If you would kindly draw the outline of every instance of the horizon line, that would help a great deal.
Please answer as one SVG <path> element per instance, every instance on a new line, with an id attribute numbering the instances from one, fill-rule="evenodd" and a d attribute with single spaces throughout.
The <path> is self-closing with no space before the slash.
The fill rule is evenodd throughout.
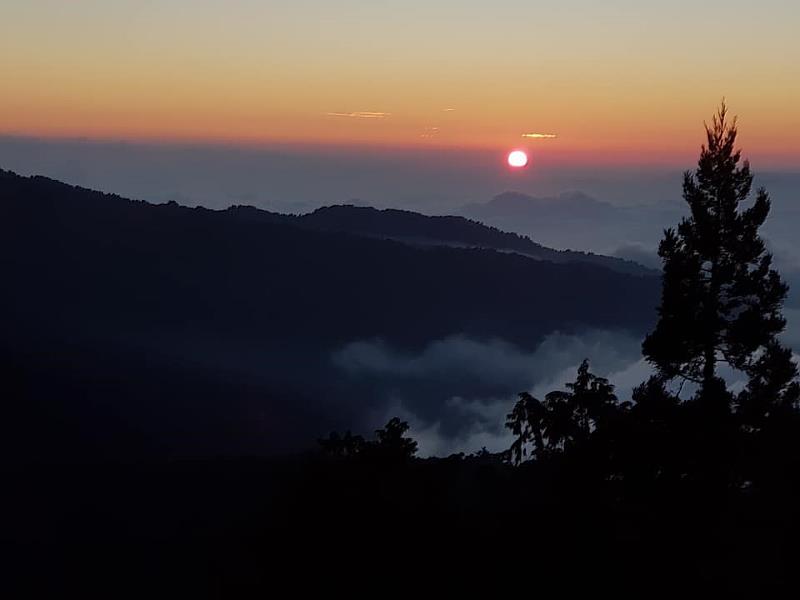
<path id="1" fill-rule="evenodd" d="M 136 136 L 130 135 L 20 132 L 0 129 L 0 139 L 41 142 L 96 144 L 195 148 L 242 148 L 256 150 L 266 150 L 278 148 L 290 148 L 294 150 L 339 150 L 356 151 L 361 150 L 428 154 L 435 151 L 471 154 L 506 153 L 516 147 L 513 143 L 503 144 L 477 144 L 449 143 L 438 140 L 425 143 L 413 142 L 382 142 L 370 140 L 339 141 L 333 140 L 304 140 L 285 138 L 253 138 L 198 136 Z M 693 149 L 661 151 L 645 150 L 640 148 L 624 149 L 613 147 L 604 149 L 601 159 L 592 160 L 592 154 L 599 151 L 595 148 L 529 150 L 535 164 L 544 160 L 551 164 L 562 164 L 572 161 L 581 166 L 594 165 L 601 167 L 623 167 L 686 168 L 687 163 L 693 168 L 699 155 L 701 141 Z M 762 171 L 800 172 L 800 156 L 764 151 L 756 154 L 758 162 L 766 166 Z M 753 154 L 744 149 L 742 159 L 749 159 L 753 166 Z"/>

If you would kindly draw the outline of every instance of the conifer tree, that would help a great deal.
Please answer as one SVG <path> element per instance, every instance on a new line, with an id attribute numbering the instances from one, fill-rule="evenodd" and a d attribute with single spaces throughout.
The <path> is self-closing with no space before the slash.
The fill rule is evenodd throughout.
<path id="1" fill-rule="evenodd" d="M 699 398 L 728 396 L 717 393 L 725 387 L 717 376 L 717 367 L 722 361 L 750 376 L 751 397 L 758 395 L 764 402 L 762 391 L 768 389 L 775 399 L 786 393 L 796 375 L 796 366 L 776 338 L 786 324 L 781 312 L 788 288 L 772 266 L 772 258 L 758 232 L 771 209 L 767 191 L 759 188 L 751 200 L 752 176 L 748 161 L 741 161 L 741 152 L 735 147 L 737 134 L 736 118 L 729 120 L 724 101 L 710 124 L 706 126 L 707 144 L 703 146 L 696 171 L 684 175 L 683 194 L 691 213 L 674 229 L 667 229 L 658 251 L 663 263 L 663 284 L 658 325 L 643 343 L 643 353 L 664 380 L 680 378 L 701 384 Z M 773 380 L 768 384 L 762 380 L 771 373 L 780 373 L 781 381 Z"/>

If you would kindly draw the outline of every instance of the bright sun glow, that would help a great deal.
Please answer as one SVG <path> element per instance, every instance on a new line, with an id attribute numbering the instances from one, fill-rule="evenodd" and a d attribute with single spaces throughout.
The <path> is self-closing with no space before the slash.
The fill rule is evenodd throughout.
<path id="1" fill-rule="evenodd" d="M 509 153 L 507 160 L 510 167 L 517 168 L 525 167 L 528 163 L 528 158 L 527 154 L 523 151 L 519 150 L 515 150 Z"/>

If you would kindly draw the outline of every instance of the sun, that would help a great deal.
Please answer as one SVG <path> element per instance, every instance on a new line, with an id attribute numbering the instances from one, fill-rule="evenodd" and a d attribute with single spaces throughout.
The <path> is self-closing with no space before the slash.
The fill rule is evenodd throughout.
<path id="1" fill-rule="evenodd" d="M 514 150 L 510 152 L 507 158 L 508 165 L 513 168 L 522 168 L 528 165 L 529 160 L 527 155 L 524 151 L 520 150 Z"/>

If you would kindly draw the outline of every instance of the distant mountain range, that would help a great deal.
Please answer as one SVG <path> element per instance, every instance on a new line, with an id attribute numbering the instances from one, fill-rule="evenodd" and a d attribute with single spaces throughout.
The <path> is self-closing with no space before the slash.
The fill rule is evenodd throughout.
<path id="1" fill-rule="evenodd" d="M 475 214 L 477 219 L 481 216 L 495 216 L 500 213 L 510 216 L 514 215 L 525 219 L 534 218 L 537 214 L 541 217 L 550 218 L 557 216 L 572 218 L 579 216 L 590 219 L 604 218 L 615 211 L 615 207 L 608 203 L 597 200 L 581 192 L 567 192 L 555 197 L 535 197 L 519 192 L 507 191 L 496 196 L 487 203 L 471 204 L 465 207 L 464 212 Z"/>
<path id="2" fill-rule="evenodd" d="M 427 217 L 407 212 L 335 206 L 302 216 L 280 215 L 242 206 L 220 211 L 128 200 L 39 177 L 23 177 L 0 170 L 0 254 L 4 291 L 0 298 L 3 332 L 0 342 L 0 378 L 11 409 L 4 419 L 3 443 L 15 444 L 30 456 L 54 453 L 87 457 L 151 453 L 176 455 L 260 453 L 300 447 L 328 429 L 365 422 L 383 382 L 347 379 L 332 363 L 331 354 L 352 340 L 378 340 L 408 351 L 456 334 L 473 339 L 501 339 L 522 348 L 534 348 L 550 332 L 601 329 L 643 333 L 652 322 L 661 281 L 639 265 L 605 257 L 550 250 L 527 239 L 456 217 Z"/>
<path id="3" fill-rule="evenodd" d="M 456 212 L 464 216 L 501 229 L 532 237 L 542 244 L 559 248 L 574 248 L 589 249 L 623 258 L 636 258 L 644 261 L 651 267 L 659 264 L 654 250 L 666 227 L 675 226 L 682 214 L 683 206 L 670 204 L 627 206 L 618 206 L 598 200 L 580 192 L 571 192 L 552 197 L 536 197 L 518 192 L 503 192 L 486 203 L 466 205 Z"/>

